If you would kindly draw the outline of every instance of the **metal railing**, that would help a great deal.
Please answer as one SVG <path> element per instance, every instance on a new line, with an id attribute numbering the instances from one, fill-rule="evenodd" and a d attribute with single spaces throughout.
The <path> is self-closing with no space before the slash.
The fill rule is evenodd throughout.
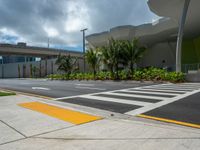
<path id="1" fill-rule="evenodd" d="M 196 72 L 200 71 L 200 63 L 195 63 L 193 64 L 183 64 L 182 67 L 182 72 L 187 73 L 191 72 L 189 71 Z"/>

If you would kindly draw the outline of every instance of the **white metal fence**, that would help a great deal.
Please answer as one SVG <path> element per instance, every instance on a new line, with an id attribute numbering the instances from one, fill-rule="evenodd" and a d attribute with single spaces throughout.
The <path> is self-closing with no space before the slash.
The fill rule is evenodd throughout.
<path id="1" fill-rule="evenodd" d="M 23 78 L 40 77 L 45 77 L 46 75 L 58 73 L 57 69 L 58 67 L 55 63 L 56 59 L 50 59 L 46 60 L 37 61 L 29 62 L 14 63 L 4 64 L 0 64 L 0 78 Z M 76 64 L 80 71 L 83 71 L 83 61 L 82 59 L 78 59 L 77 64 Z M 87 65 L 86 68 L 87 70 Z"/>

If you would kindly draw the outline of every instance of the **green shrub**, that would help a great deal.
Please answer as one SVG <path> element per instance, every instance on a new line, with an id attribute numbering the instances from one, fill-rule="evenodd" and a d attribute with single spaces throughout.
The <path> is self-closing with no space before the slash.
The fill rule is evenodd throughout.
<path id="1" fill-rule="evenodd" d="M 175 73 L 177 72 L 170 72 L 166 74 L 165 79 L 165 80 L 173 82 L 184 82 L 185 80 L 185 75 L 181 72 Z"/>
<path id="2" fill-rule="evenodd" d="M 164 69 L 149 67 L 151 68 L 137 69 L 131 75 L 130 71 L 123 70 L 118 72 L 119 74 L 119 79 L 122 80 L 128 80 L 128 79 L 140 81 L 142 80 L 153 81 L 163 81 L 178 82 L 182 82 L 185 80 L 185 76 L 183 73 L 169 72 L 168 72 Z M 53 80 L 114 80 L 114 79 L 111 74 L 111 72 L 105 71 L 101 71 L 97 73 L 95 79 L 93 73 L 80 73 L 62 74 L 52 74 L 47 77 Z"/>

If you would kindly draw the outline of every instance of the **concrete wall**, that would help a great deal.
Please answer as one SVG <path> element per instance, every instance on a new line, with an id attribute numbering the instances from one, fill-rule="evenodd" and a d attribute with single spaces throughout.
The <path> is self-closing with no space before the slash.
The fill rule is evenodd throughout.
<path id="1" fill-rule="evenodd" d="M 19 78 L 17 77 L 26 78 L 30 78 L 31 76 L 31 64 L 33 69 L 35 66 L 36 70 L 35 68 L 36 71 L 32 71 L 32 76 L 37 77 L 44 77 L 47 75 L 54 73 L 62 73 L 57 70 L 58 66 L 56 65 L 55 64 L 56 59 L 49 59 L 47 60 L 43 60 L 38 62 L 34 62 L 18 63 L 12 63 L 1 65 L 0 66 L 0 78 L 2 78 L 2 74 L 4 78 Z M 75 64 L 77 68 L 79 65 L 79 70 L 82 71 L 83 71 L 83 61 L 82 59 L 78 59 L 77 63 Z M 86 66 L 86 70 L 89 70 L 88 67 L 87 63 Z"/>
<path id="2" fill-rule="evenodd" d="M 182 64 L 190 64 L 199 63 L 200 61 L 200 37 L 193 39 L 188 39 L 183 41 L 182 52 Z"/>
<path id="3" fill-rule="evenodd" d="M 174 42 L 161 42 L 163 43 L 159 43 L 155 44 L 149 48 L 147 50 L 144 56 L 144 57 L 139 64 L 144 67 L 149 66 L 163 67 L 168 66 L 173 67 L 175 65 L 176 51 L 176 43 Z M 163 65 L 163 60 L 165 60 L 165 62 Z"/>

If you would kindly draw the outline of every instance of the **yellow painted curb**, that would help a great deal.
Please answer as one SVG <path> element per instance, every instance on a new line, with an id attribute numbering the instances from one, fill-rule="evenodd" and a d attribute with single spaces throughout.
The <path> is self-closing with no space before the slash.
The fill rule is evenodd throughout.
<path id="1" fill-rule="evenodd" d="M 31 102 L 27 103 L 17 104 L 20 106 L 29 109 L 42 113 L 55 118 L 65 121 L 75 124 L 81 124 L 93 121 L 102 119 L 101 117 L 89 115 L 89 114 L 82 113 L 75 111 L 59 107 L 39 102 Z"/>
<path id="2" fill-rule="evenodd" d="M 146 119 L 150 119 L 158 121 L 163 121 L 164 122 L 176 124 L 190 127 L 196 128 L 200 128 L 200 125 L 196 124 L 195 124 L 184 122 L 173 120 L 162 118 L 145 115 L 141 114 L 139 115 L 137 115 L 137 117 L 146 118 Z"/>

